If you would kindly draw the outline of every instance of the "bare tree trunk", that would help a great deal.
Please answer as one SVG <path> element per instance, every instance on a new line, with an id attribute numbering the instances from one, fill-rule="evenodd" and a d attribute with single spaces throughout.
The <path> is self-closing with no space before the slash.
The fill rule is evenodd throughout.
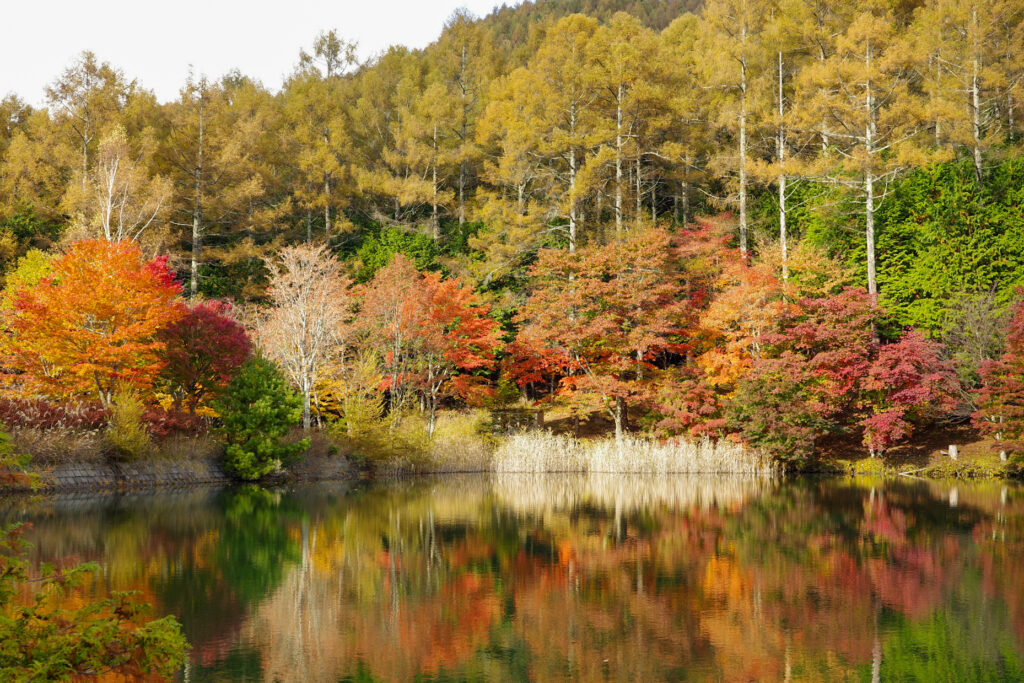
<path id="1" fill-rule="evenodd" d="M 202 196 L 204 140 L 204 107 L 202 97 L 200 100 L 197 157 L 196 165 L 194 169 L 194 190 L 192 220 L 192 241 L 190 279 L 190 297 L 194 298 L 198 295 L 199 273 L 198 273 L 201 261 L 202 239 Z"/>
<path id="2" fill-rule="evenodd" d="M 305 372 L 302 380 L 303 410 L 302 421 L 304 430 L 309 430 L 311 427 L 311 383 L 308 376 Z"/>
<path id="3" fill-rule="evenodd" d="M 460 230 L 465 222 L 465 195 L 466 173 L 465 149 L 467 142 L 468 112 L 468 85 L 466 79 L 466 46 L 463 44 L 461 54 L 461 64 L 460 69 L 462 116 L 461 121 L 461 142 L 459 179 L 458 198 L 459 205 L 458 212 Z"/>
<path id="4" fill-rule="evenodd" d="M 864 188 L 865 192 L 865 220 L 868 291 L 873 300 L 877 301 L 878 288 L 876 279 L 874 201 L 874 170 L 872 166 L 874 153 L 875 115 L 874 102 L 870 79 L 867 84 L 865 104 L 867 117 L 867 122 L 865 132 L 865 149 L 868 166 L 865 170 Z M 866 56 L 867 72 L 870 73 L 871 59 L 871 47 L 869 42 L 867 48 Z"/>
<path id="5" fill-rule="evenodd" d="M 642 223 L 643 208 L 642 205 L 642 180 L 641 157 L 638 151 L 635 163 L 635 182 L 636 202 L 635 217 L 636 229 L 640 230 Z"/>
<path id="6" fill-rule="evenodd" d="M 622 85 L 620 84 L 617 91 L 616 151 L 615 172 L 616 172 L 615 217 L 616 239 L 621 241 L 622 236 L 623 220 L 623 197 L 622 140 Z"/>
<path id="7" fill-rule="evenodd" d="M 983 174 L 981 142 L 981 125 L 980 96 L 978 78 L 978 71 L 979 67 L 976 55 L 973 61 L 973 69 L 971 87 L 972 126 L 973 138 L 973 162 L 977 179 L 980 183 Z"/>
<path id="8" fill-rule="evenodd" d="M 569 151 L 570 180 L 569 185 L 569 252 L 573 254 L 576 250 L 577 240 L 577 219 L 575 193 L 576 187 L 577 165 L 575 147 L 573 146 Z M 576 104 L 572 103 L 570 113 L 570 135 L 571 137 L 575 134 L 576 112 Z"/>
<path id="9" fill-rule="evenodd" d="M 747 101 L 747 67 L 745 56 L 741 62 L 739 137 L 739 235 L 741 256 L 746 257 L 748 249 L 747 238 L 747 185 L 746 158 L 747 154 L 746 145 Z M 743 27 L 743 39 L 746 40 L 746 28 Z"/>
<path id="10" fill-rule="evenodd" d="M 783 280 L 787 280 L 789 275 L 788 262 L 786 190 L 787 178 L 783 166 L 785 159 L 785 130 L 783 119 L 785 113 L 783 83 L 783 59 L 782 52 L 778 51 L 778 104 L 779 124 L 777 142 L 777 159 L 780 166 L 780 172 L 778 176 L 779 230 Z"/>
<path id="11" fill-rule="evenodd" d="M 621 442 L 624 435 L 624 421 L 626 409 L 625 400 L 618 396 L 615 400 L 614 416 L 615 428 L 615 437 L 617 442 Z"/>
<path id="12" fill-rule="evenodd" d="M 689 184 L 687 181 L 683 181 L 681 185 L 681 190 L 682 194 L 681 198 L 682 206 L 682 223 L 685 225 L 690 222 L 690 201 Z"/>
<path id="13" fill-rule="evenodd" d="M 437 126 L 435 122 L 433 129 L 433 136 L 432 140 L 433 148 L 432 171 L 432 237 L 435 243 L 439 241 L 440 237 L 439 225 L 438 204 L 437 198 L 438 192 L 437 153 L 438 148 L 437 137 Z"/>
<path id="14" fill-rule="evenodd" d="M 868 291 L 873 299 L 877 299 L 878 290 L 876 274 L 874 196 L 874 176 L 872 171 L 868 170 L 865 177 L 865 184 L 866 240 Z"/>

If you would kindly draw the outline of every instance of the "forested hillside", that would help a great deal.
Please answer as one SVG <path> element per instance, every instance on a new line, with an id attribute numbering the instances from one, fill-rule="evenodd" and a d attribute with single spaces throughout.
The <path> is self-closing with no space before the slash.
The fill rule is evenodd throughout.
<path id="1" fill-rule="evenodd" d="M 1024 116 L 1024 7 L 1020 2 L 777 0 L 539 0 L 477 18 L 455 12 L 436 42 L 421 51 L 397 47 L 359 64 L 349 37 L 328 29 L 296 52 L 295 69 L 278 92 L 239 73 L 187 75 L 177 99 L 161 104 L 133 75 L 86 52 L 52 82 L 41 110 L 9 96 L 0 106 L 0 266 L 8 275 L 8 300 L 26 304 L 25 289 L 47 282 L 52 253 L 73 261 L 81 240 L 133 241 L 144 259 L 159 257 L 190 299 L 227 299 L 265 313 L 293 304 L 298 273 L 322 273 L 339 323 L 330 334 L 346 338 L 292 372 L 286 321 L 258 329 L 255 342 L 286 369 L 305 400 L 305 414 L 344 414 L 360 381 L 360 401 L 380 392 L 382 416 L 407 404 L 433 413 L 438 405 L 524 397 L 567 407 L 577 418 L 604 412 L 619 431 L 643 426 L 660 434 L 731 434 L 788 458 L 808 452 L 822 435 L 861 430 L 872 454 L 908 436 L 914 426 L 950 413 L 971 414 L 984 426 L 1009 418 L 1005 397 L 972 392 L 999 372 L 1017 287 L 1024 284 Z M 53 396 L 16 373 L 14 383 L 34 396 Z M 352 378 L 361 362 L 373 380 Z M 425 292 L 413 305 L 409 287 Z"/>

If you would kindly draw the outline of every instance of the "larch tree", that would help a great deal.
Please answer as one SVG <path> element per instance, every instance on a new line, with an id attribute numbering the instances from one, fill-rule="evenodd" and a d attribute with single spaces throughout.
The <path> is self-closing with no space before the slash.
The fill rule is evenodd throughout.
<path id="1" fill-rule="evenodd" d="M 474 177 L 479 161 L 476 133 L 476 124 L 486 105 L 487 84 L 495 75 L 493 65 L 494 47 L 485 28 L 464 10 L 456 10 L 448 19 L 441 37 L 431 52 L 436 82 L 445 88 L 448 101 L 435 100 L 436 104 L 450 113 L 441 120 L 448 122 L 446 134 L 441 137 L 449 142 L 449 155 L 456 166 L 453 180 L 455 207 L 460 229 L 467 219 L 468 194 L 475 181 Z"/>
<path id="2" fill-rule="evenodd" d="M 285 86 L 284 110 L 296 151 L 298 179 L 294 192 L 306 212 L 306 227 L 307 241 L 312 239 L 313 211 L 322 212 L 325 236 L 329 239 L 332 232 L 332 212 L 339 204 L 336 186 L 343 179 L 344 163 L 350 143 L 346 131 L 343 90 L 345 73 L 356 63 L 355 43 L 342 40 L 334 29 L 317 35 L 310 52 L 301 51 L 297 69 Z"/>
<path id="3" fill-rule="evenodd" d="M 996 133 L 1001 128 L 1007 131 L 1012 125 L 1012 112 L 1004 123 L 1000 119 L 1000 110 L 1013 108 L 1012 98 L 1013 88 L 1021 77 L 1021 67 L 1004 48 L 1005 36 L 1014 36 L 1018 42 L 1024 39 L 1024 10 L 1018 3 L 1005 0 L 955 2 L 948 0 L 931 0 L 915 14 L 913 30 L 920 50 L 927 55 L 928 63 L 921 66 L 922 84 L 933 109 L 934 136 L 937 142 L 946 140 L 969 150 L 977 179 L 982 181 L 986 152 L 1003 141 Z"/>
<path id="4" fill-rule="evenodd" d="M 135 83 L 127 81 L 123 73 L 105 62 L 99 62 L 93 52 L 85 51 L 46 89 L 47 100 L 55 114 L 55 122 L 72 143 L 78 154 L 78 169 L 76 173 L 80 183 L 84 187 L 93 155 L 101 137 L 107 128 L 118 121 L 119 115 L 136 89 Z"/>
<path id="5" fill-rule="evenodd" d="M 924 112 L 911 86 L 916 74 L 916 56 L 900 32 L 892 12 L 883 6 L 875 11 L 862 11 L 835 41 L 835 52 L 824 60 L 812 62 L 800 73 L 801 122 L 808 130 L 827 125 L 829 130 L 818 130 L 819 135 L 830 140 L 828 149 L 817 158 L 813 173 L 826 182 L 852 190 L 863 206 L 867 289 L 872 296 L 878 295 L 876 255 L 876 212 L 895 178 L 908 167 L 926 159 L 918 138 L 925 126 L 921 116 Z"/>
<path id="6" fill-rule="evenodd" d="M 540 119 L 545 113 L 537 75 L 523 67 L 493 82 L 490 102 L 479 124 L 477 133 L 484 156 L 482 177 L 491 188 L 479 191 L 477 216 L 484 224 L 483 230 L 469 239 L 470 246 L 482 254 L 484 259 L 473 264 L 474 275 L 485 284 L 509 276 L 539 249 L 549 235 L 548 223 L 554 214 L 545 195 L 548 183 L 540 150 L 542 132 L 528 123 Z"/>
<path id="7" fill-rule="evenodd" d="M 195 78 L 190 76 L 178 99 L 169 105 L 164 140 L 163 159 L 176 185 L 176 196 L 180 199 L 171 224 L 185 229 L 186 236 L 183 241 L 190 246 L 188 294 L 194 298 L 199 292 L 201 275 L 200 270 L 204 263 L 204 242 L 211 226 L 228 225 L 237 220 L 239 214 L 245 215 L 253 199 L 263 194 L 264 188 L 258 175 L 253 173 L 250 162 L 254 142 L 259 139 L 260 120 L 233 117 L 230 88 L 224 83 L 211 84 L 205 77 Z"/>
<path id="8" fill-rule="evenodd" d="M 576 251 L 582 219 L 580 201 L 583 191 L 579 183 L 580 172 L 594 143 L 594 106 L 596 97 L 589 74 L 588 46 L 598 27 L 596 20 L 580 15 L 572 15 L 561 20 L 552 28 L 529 64 L 529 68 L 536 76 L 543 102 L 540 120 L 528 120 L 514 123 L 539 128 L 541 144 L 539 151 L 548 161 L 547 167 L 561 212 L 567 219 L 568 249 Z"/>
<path id="9" fill-rule="evenodd" d="M 600 163 L 601 156 L 610 157 L 614 171 L 613 210 L 616 239 L 622 239 L 625 210 L 624 201 L 628 189 L 626 175 L 627 154 L 631 150 L 638 169 L 641 155 L 641 148 L 638 140 L 643 120 L 648 114 L 648 95 L 658 79 L 654 69 L 657 64 L 659 44 L 655 34 L 630 15 L 621 12 L 614 15 L 609 23 L 599 28 L 588 46 L 592 68 L 590 72 L 598 105 L 605 120 L 602 129 L 607 131 L 602 142 L 602 150 L 588 163 L 592 166 Z M 642 212 L 638 208 L 635 218 L 639 221 Z M 637 189 L 640 189 L 640 176 L 636 175 Z M 640 194 L 638 190 L 636 206 L 640 207 Z"/>
<path id="10" fill-rule="evenodd" d="M 268 296 L 273 305 L 259 325 L 259 341 L 269 357 L 281 365 L 302 396 L 302 419 L 304 428 L 310 429 L 312 396 L 322 371 L 343 352 L 351 313 L 350 281 L 342 274 L 341 265 L 325 246 L 308 244 L 283 248 L 274 259 L 268 259 L 267 266 L 272 275 Z"/>
<path id="11" fill-rule="evenodd" d="M 754 128 L 752 100 L 758 95 L 753 91 L 753 85 L 767 69 L 768 52 L 764 43 L 764 25 L 768 17 L 768 4 L 763 0 L 713 0 L 704 7 L 702 39 L 698 43 L 698 50 L 709 58 L 702 63 L 704 83 L 716 105 L 719 123 L 735 146 L 735 155 L 728 154 L 718 160 L 718 164 L 727 166 L 735 176 L 735 200 L 728 202 L 738 208 L 739 247 L 742 256 L 746 256 L 748 251 L 748 194 L 751 135 Z"/>

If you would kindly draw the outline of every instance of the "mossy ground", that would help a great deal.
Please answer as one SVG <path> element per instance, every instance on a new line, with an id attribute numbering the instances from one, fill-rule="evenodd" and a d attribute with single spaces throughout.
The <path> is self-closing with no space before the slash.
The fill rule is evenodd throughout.
<path id="1" fill-rule="evenodd" d="M 996 479 L 1021 478 L 1024 474 L 1024 465 L 1012 460 L 1008 462 L 1001 461 L 995 442 L 982 436 L 975 430 L 965 425 L 947 425 L 919 431 L 909 441 L 873 458 L 861 444 L 853 438 L 835 439 L 821 445 L 818 459 L 808 465 L 807 470 L 820 473 L 893 476 L 903 475 L 935 479 Z M 949 445 L 956 445 L 958 452 L 956 461 L 949 456 Z"/>

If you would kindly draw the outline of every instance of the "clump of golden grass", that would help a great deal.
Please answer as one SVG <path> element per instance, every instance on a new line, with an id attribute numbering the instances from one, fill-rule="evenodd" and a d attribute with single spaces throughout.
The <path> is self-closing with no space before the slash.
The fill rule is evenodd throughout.
<path id="1" fill-rule="evenodd" d="M 105 459 L 106 444 L 101 429 L 85 430 L 66 427 L 16 427 L 11 430 L 13 452 L 31 455 L 31 463 L 46 464 L 57 464 L 69 462 L 99 462 Z"/>
<path id="2" fill-rule="evenodd" d="M 778 466 L 765 455 L 730 441 L 704 439 L 693 441 L 676 440 L 662 441 L 642 437 L 626 436 L 619 440 L 609 439 L 582 440 L 545 431 L 516 433 L 503 441 L 492 456 L 492 470 L 500 473 L 523 472 L 535 473 L 554 472 L 568 472 L 716 474 L 720 473 L 773 476 L 779 473 Z"/>

